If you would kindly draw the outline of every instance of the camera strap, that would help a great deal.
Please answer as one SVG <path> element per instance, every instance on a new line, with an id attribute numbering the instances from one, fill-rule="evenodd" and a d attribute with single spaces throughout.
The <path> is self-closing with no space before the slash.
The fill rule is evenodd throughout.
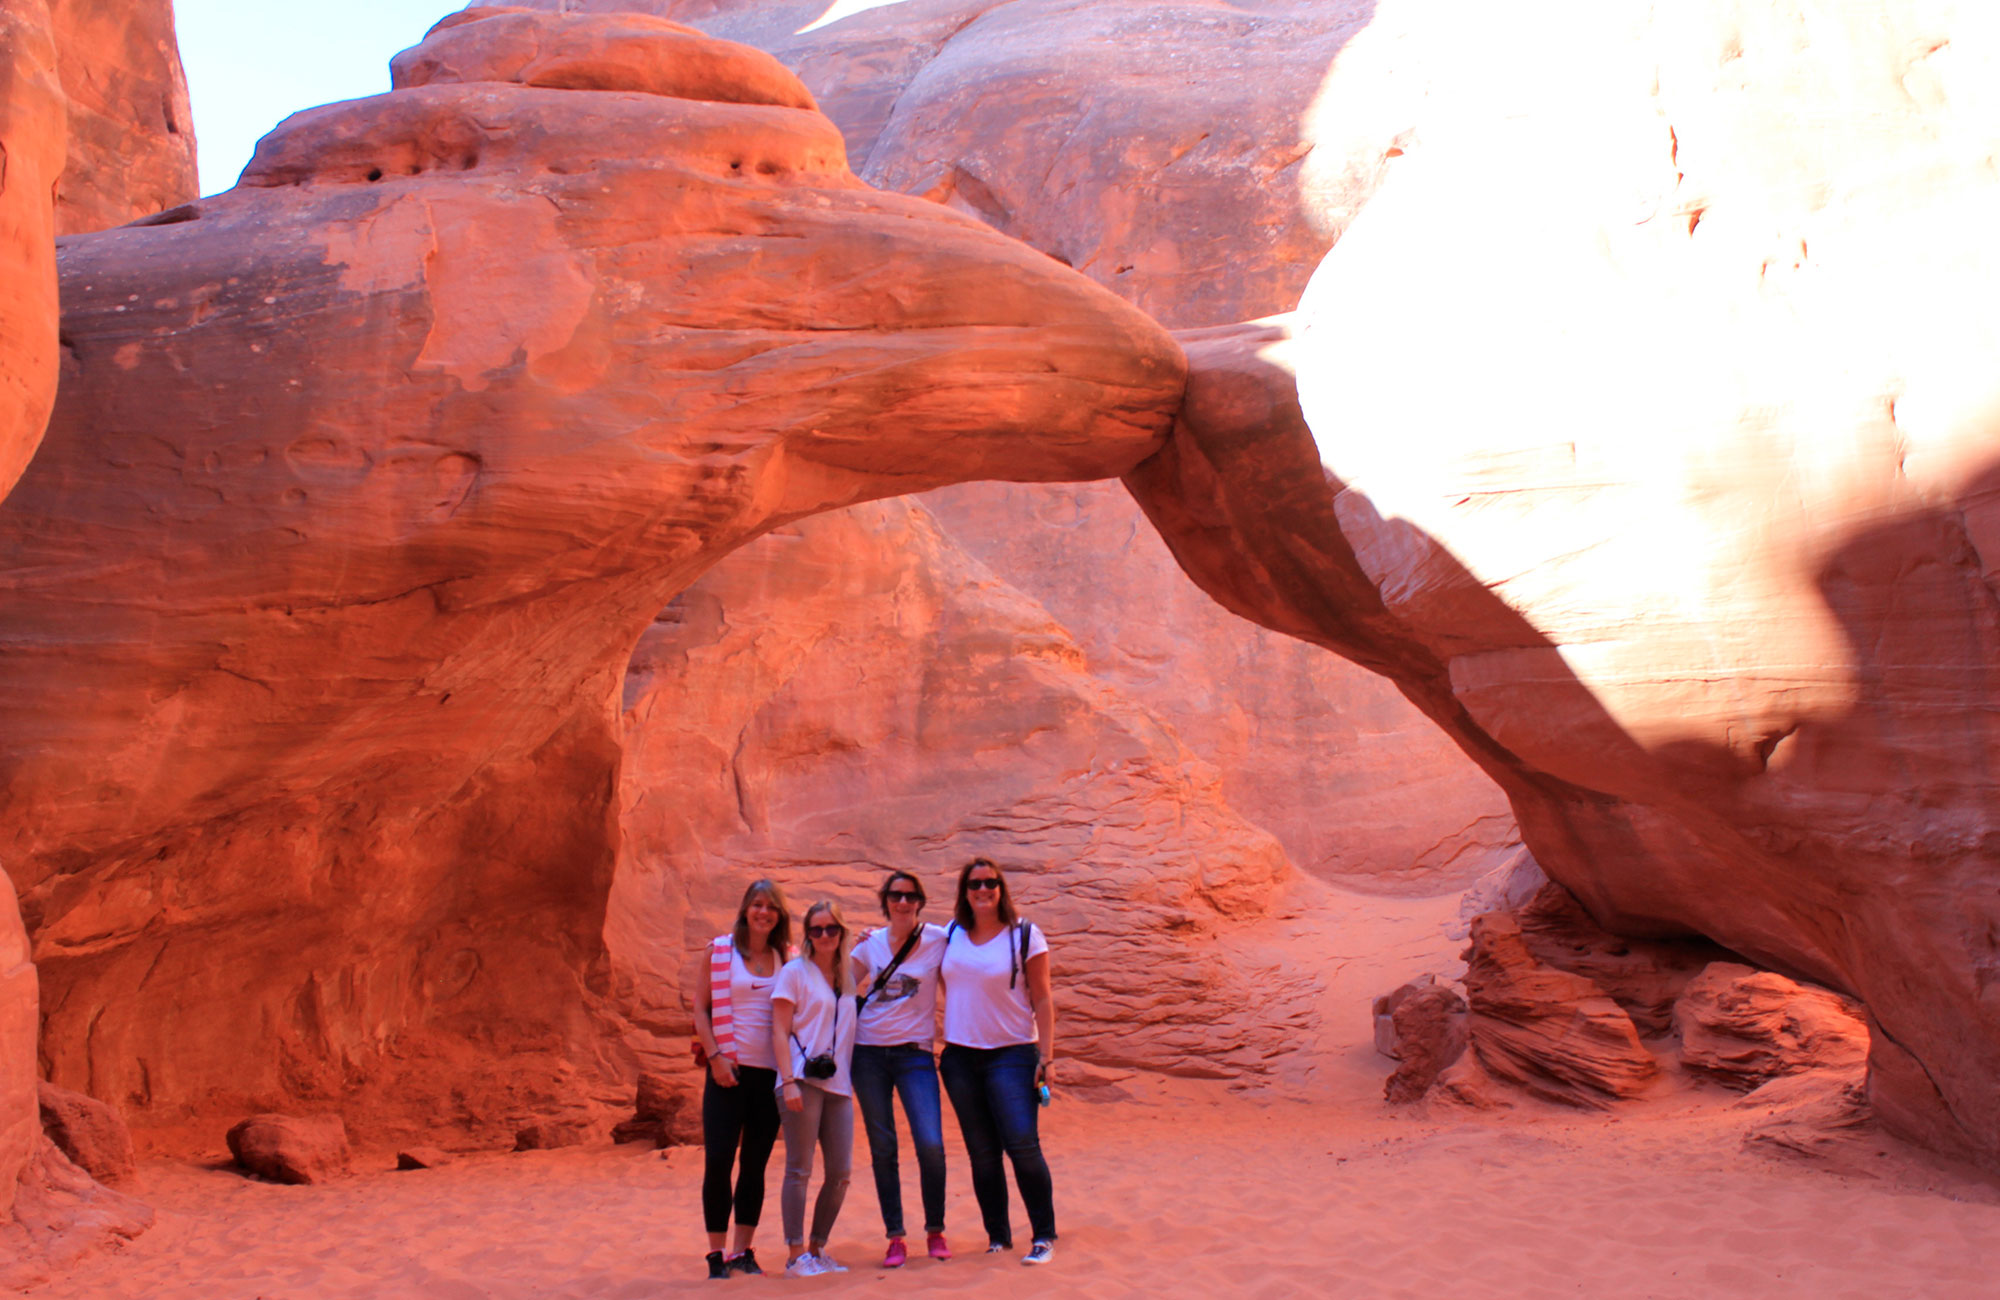
<path id="1" fill-rule="evenodd" d="M 879 994 L 910 954 L 922 937 L 923 925 L 919 922 L 886 968 L 873 982 L 869 991 L 856 999 L 857 1015 L 864 1008 L 869 999 Z"/>
<path id="2" fill-rule="evenodd" d="M 837 1047 L 840 1004 L 845 999 L 836 992 L 833 998 L 833 1025 L 828 1047 L 825 1052 L 818 1055 L 832 1055 Z M 815 1055 L 807 1050 L 795 1031 L 789 1035 L 802 1056 L 809 1060 Z"/>

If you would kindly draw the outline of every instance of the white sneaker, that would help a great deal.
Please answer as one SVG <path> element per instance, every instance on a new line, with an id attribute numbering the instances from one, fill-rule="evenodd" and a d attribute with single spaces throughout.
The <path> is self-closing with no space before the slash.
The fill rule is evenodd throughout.
<path id="1" fill-rule="evenodd" d="M 787 1276 L 816 1276 L 826 1271 L 817 1256 L 808 1252 L 789 1262 L 785 1271 Z"/>
<path id="2" fill-rule="evenodd" d="M 1021 1257 L 1022 1265 L 1033 1266 L 1048 1263 L 1052 1259 L 1053 1251 L 1053 1243 L 1049 1241 L 1035 1241 L 1032 1245 L 1030 1251 Z"/>
<path id="3" fill-rule="evenodd" d="M 816 1255 L 820 1267 L 819 1271 L 825 1273 L 843 1273 L 849 1270 L 838 1262 L 829 1254 L 823 1251 Z"/>

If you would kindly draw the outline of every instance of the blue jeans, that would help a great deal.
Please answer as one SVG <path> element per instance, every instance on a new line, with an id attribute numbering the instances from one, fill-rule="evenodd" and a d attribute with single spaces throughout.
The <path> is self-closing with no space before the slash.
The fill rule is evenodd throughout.
<path id="1" fill-rule="evenodd" d="M 939 1066 L 967 1147 L 974 1189 L 990 1243 L 1011 1247 L 1013 1243 L 1003 1153 L 1013 1166 L 1016 1184 L 1027 1211 L 1034 1240 L 1056 1240 L 1051 1173 L 1039 1143 L 1037 1083 L 1040 1050 L 1035 1043 L 991 1049 L 946 1045 Z"/>
<path id="2" fill-rule="evenodd" d="M 918 1163 L 927 1234 L 944 1232 L 945 1174 L 940 1090 L 934 1061 L 929 1047 L 908 1044 L 891 1046 L 856 1045 L 851 1067 L 852 1083 L 867 1134 L 876 1189 L 887 1237 L 905 1237 L 894 1108 L 895 1096 L 900 1093 Z"/>

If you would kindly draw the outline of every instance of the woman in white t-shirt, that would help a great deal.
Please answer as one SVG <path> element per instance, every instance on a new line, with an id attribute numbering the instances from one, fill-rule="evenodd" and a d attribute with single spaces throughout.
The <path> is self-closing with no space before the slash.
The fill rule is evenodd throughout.
<path id="1" fill-rule="evenodd" d="M 874 1178 L 888 1243 L 883 1268 L 897 1268 L 907 1261 L 894 1101 L 900 1095 L 917 1157 L 929 1256 L 943 1261 L 952 1255 L 944 1236 L 945 1178 L 941 1099 L 934 1052 L 939 970 L 945 947 L 945 929 L 919 920 L 926 898 L 923 884 L 910 873 L 895 870 L 884 882 L 877 894 L 888 925 L 871 933 L 856 949 L 854 960 L 862 999 L 853 1064 L 854 1091 L 868 1139 Z"/>
<path id="2" fill-rule="evenodd" d="M 941 971 L 945 1000 L 942 1078 L 961 1128 L 991 1252 L 1012 1249 L 1012 1233 L 1003 1155 L 1012 1165 L 1034 1238 L 1021 1262 L 1035 1266 L 1050 1260 L 1056 1236 L 1051 1174 L 1039 1143 L 1038 1112 L 1054 1050 L 1054 1010 L 1047 942 L 1040 929 L 1017 915 L 1001 870 L 989 860 L 977 857 L 962 868 Z"/>
<path id="3" fill-rule="evenodd" d="M 806 911 L 803 928 L 806 938 L 804 953 L 782 967 L 772 996 L 771 1047 L 779 1063 L 780 1117 L 787 1151 L 780 1206 L 788 1248 L 787 1274 L 802 1275 L 847 1271 L 824 1250 L 850 1181 L 854 1112 L 850 1074 L 856 1027 L 848 932 L 836 903 L 820 900 Z M 824 1180 L 814 1206 L 810 1238 L 805 1231 L 806 1196 L 817 1146 L 825 1160 Z"/>
<path id="4" fill-rule="evenodd" d="M 705 1165 L 702 1197 L 709 1247 L 707 1259 L 710 1279 L 727 1279 L 732 1272 L 761 1274 L 750 1243 L 761 1216 L 767 1164 L 780 1128 L 774 1090 L 778 1075 L 770 1037 L 771 998 L 781 964 L 791 951 L 791 917 L 778 885 L 760 878 L 745 890 L 732 931 L 706 945 L 697 964 L 691 964 L 684 985 L 696 989 L 694 1013 L 697 1046 L 708 1064 L 702 1101 Z M 736 1216 L 733 1243 L 728 1237 L 732 1208 Z M 740 1171 L 731 1179 L 740 1149 Z"/>

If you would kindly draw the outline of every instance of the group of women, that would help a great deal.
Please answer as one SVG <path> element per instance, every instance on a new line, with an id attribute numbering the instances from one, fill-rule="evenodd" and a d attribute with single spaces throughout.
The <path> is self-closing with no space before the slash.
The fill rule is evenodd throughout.
<path id="1" fill-rule="evenodd" d="M 764 1171 L 780 1130 L 787 1148 L 780 1204 L 791 1276 L 847 1271 L 825 1250 L 849 1184 L 856 1103 L 866 1131 L 888 1247 L 881 1266 L 897 1268 L 909 1259 L 894 1108 L 900 1097 L 918 1164 L 927 1254 L 939 1261 L 952 1257 L 945 1234 L 945 1176 L 940 1076 L 960 1126 L 991 1253 L 1013 1249 L 1005 1160 L 1011 1163 L 1033 1236 L 1022 1264 L 1047 1263 L 1056 1239 L 1051 1176 L 1039 1142 L 1038 1115 L 1055 1046 L 1047 938 L 1016 911 L 1002 870 L 980 857 L 960 870 L 951 922 L 943 927 L 922 921 L 925 887 L 908 872 L 890 872 L 877 894 L 887 924 L 856 943 L 836 902 L 815 901 L 803 917 L 795 956 L 791 913 L 778 886 L 762 879 L 746 889 L 732 932 L 715 938 L 695 979 L 697 1047 L 707 1066 L 702 1112 L 706 1154 L 703 1195 L 710 1279 L 761 1273 L 752 1244 L 764 1197 Z M 808 1230 L 806 1202 L 816 1151 L 824 1167 Z M 943 1053 L 934 1048 L 940 996 L 943 1004 Z"/>

